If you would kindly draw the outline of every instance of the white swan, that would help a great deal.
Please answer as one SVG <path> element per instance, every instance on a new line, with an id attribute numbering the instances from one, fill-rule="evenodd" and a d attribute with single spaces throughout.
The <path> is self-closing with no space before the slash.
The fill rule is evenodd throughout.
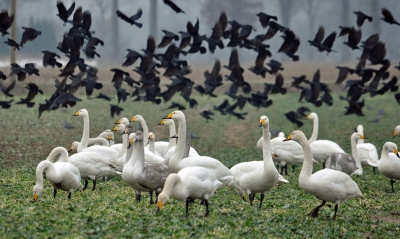
<path id="1" fill-rule="evenodd" d="M 272 154 L 270 142 L 269 125 L 269 120 L 267 116 L 263 115 L 260 119 L 260 122 L 259 126 L 262 126 L 263 138 L 263 161 L 256 161 L 244 162 L 237 164 L 230 169 L 233 175 L 233 179 L 229 185 L 231 187 L 235 189 L 243 199 L 245 199 L 246 192 L 249 196 L 250 204 L 251 206 L 253 201 L 255 193 L 261 193 L 261 195 L 259 207 L 261 208 L 264 197 L 266 191 L 268 191 L 278 184 L 280 180 L 280 175 L 274 165 L 272 158 Z"/>
<path id="2" fill-rule="evenodd" d="M 362 139 L 364 139 L 364 136 L 356 132 L 351 135 L 351 144 L 352 154 L 342 153 L 332 153 L 329 157 L 325 163 L 326 168 L 328 168 L 336 170 L 341 171 L 351 176 L 354 175 L 362 175 L 363 173 L 363 169 L 359 159 L 359 155 L 357 147 L 357 140 Z"/>
<path id="3" fill-rule="evenodd" d="M 37 166 L 36 171 L 36 184 L 33 188 L 34 197 L 34 201 L 37 201 L 43 190 L 43 172 L 46 171 L 46 177 L 52 186 L 54 190 L 54 199 L 58 189 L 68 192 L 68 199 L 70 199 L 73 192 L 82 188 L 80 172 L 74 165 L 68 162 L 64 161 L 68 158 L 68 153 L 66 149 L 62 147 L 55 147 L 48 156 L 46 160 L 41 161 Z M 61 162 L 61 161 L 54 163 L 54 158 L 58 155 L 60 155 L 60 160 L 65 162 Z"/>
<path id="4" fill-rule="evenodd" d="M 339 204 L 353 198 L 358 198 L 365 199 L 357 185 L 351 178 L 350 176 L 342 172 L 326 168 L 318 171 L 312 174 L 313 168 L 312 157 L 313 157 L 311 149 L 306 137 L 302 131 L 296 130 L 291 133 L 287 138 L 287 140 L 296 140 L 303 147 L 304 155 L 304 162 L 299 177 L 299 184 L 302 189 L 310 193 L 323 202 L 307 215 L 314 217 L 318 217 L 318 212 L 321 207 L 324 206 L 326 202 L 330 202 L 335 203 L 335 212 L 333 218 L 335 221 Z"/>
<path id="5" fill-rule="evenodd" d="M 381 157 L 378 164 L 378 168 L 381 174 L 386 177 L 390 179 L 390 181 L 393 194 L 394 192 L 394 188 L 393 186 L 394 180 L 400 180 L 400 165 L 399 152 L 396 144 L 391 142 L 386 142 L 383 146 L 381 154 Z"/>
<path id="6" fill-rule="evenodd" d="M 146 135 L 150 134 L 149 133 L 148 127 L 145 120 L 144 120 L 143 116 L 139 115 L 135 115 L 135 116 L 131 118 L 131 122 L 139 122 L 141 125 L 143 130 L 143 134 Z M 156 151 L 158 155 L 163 156 L 163 155 L 166 150 L 168 146 L 169 142 L 163 141 L 156 141 L 155 144 L 155 151 Z M 146 136 L 146 139 L 144 140 L 144 144 L 148 149 L 148 139 Z"/>
<path id="7" fill-rule="evenodd" d="M 118 120 L 115 124 L 121 124 L 128 125 L 129 123 L 129 119 L 125 117 L 122 117 L 122 118 Z"/>
<path id="8" fill-rule="evenodd" d="M 374 173 L 375 175 L 375 169 L 377 165 L 379 158 L 376 146 L 370 143 L 364 143 L 364 139 L 359 139 L 357 142 L 357 147 L 359 158 L 360 161 L 362 165 L 369 165 L 373 167 Z M 356 129 L 357 129 L 357 131 L 360 135 L 364 135 L 364 129 L 362 125 L 358 125 Z"/>
<path id="9" fill-rule="evenodd" d="M 111 147 L 115 142 L 114 138 L 114 134 L 112 130 L 108 129 L 100 133 L 97 137 L 100 137 L 105 139 L 109 141 L 109 146 Z"/>
<path id="10" fill-rule="evenodd" d="M 317 140 L 318 134 L 319 121 L 318 118 L 317 114 L 313 112 L 308 115 L 306 119 L 312 119 L 313 121 L 313 129 L 312 134 L 308 142 L 311 148 L 313 158 L 321 162 L 322 162 L 323 168 L 325 168 L 325 162 L 328 158 L 330 154 L 334 152 L 339 153 L 345 153 L 345 151 L 336 143 L 332 141 L 328 140 Z"/>
<path id="11" fill-rule="evenodd" d="M 105 139 L 101 137 L 97 137 L 95 138 L 89 138 L 88 141 L 88 147 L 95 145 L 99 145 L 107 147 L 109 147 L 109 142 Z M 76 141 L 72 142 L 69 148 L 69 151 L 72 152 L 76 152 L 78 147 L 79 147 L 80 142 L 79 141 Z"/>
<path id="12" fill-rule="evenodd" d="M 196 166 L 192 167 L 188 167 L 184 168 L 177 173 L 171 173 L 165 182 L 164 188 L 160 194 L 158 195 L 157 212 L 163 207 L 170 197 L 177 200 L 181 200 L 186 201 L 186 216 L 189 212 L 189 203 L 196 199 L 201 199 L 206 207 L 206 216 L 209 215 L 209 199 L 219 187 L 223 186 L 223 183 L 218 180 L 215 175 L 212 171 L 203 167 Z"/>
<path id="13" fill-rule="evenodd" d="M 165 157 L 165 153 L 172 147 L 176 146 L 177 139 L 172 137 L 176 135 L 176 131 L 175 124 L 174 120 L 170 119 L 164 119 L 159 123 L 156 125 L 167 125 L 169 128 L 169 140 L 168 145 L 166 150 L 163 154 L 162 156 Z"/>
<path id="14" fill-rule="evenodd" d="M 74 114 L 74 116 L 79 116 L 83 117 L 84 123 L 82 138 L 78 147 L 77 150 L 78 153 L 83 152 L 95 152 L 99 154 L 103 157 L 108 159 L 112 161 L 116 159 L 118 152 L 115 150 L 109 147 L 107 147 L 96 145 L 89 147 L 87 147 L 88 143 L 89 133 L 89 114 L 87 110 L 85 109 L 81 109 Z"/>
<path id="15" fill-rule="evenodd" d="M 204 167 L 210 169 L 214 173 L 218 180 L 224 183 L 224 185 L 229 185 L 233 177 L 233 176 L 229 169 L 219 161 L 213 158 L 205 156 L 197 156 L 181 159 L 184 151 L 186 139 L 186 125 L 185 116 L 182 111 L 174 111 L 164 118 L 168 119 L 172 119 L 178 122 L 179 127 L 178 130 L 178 140 L 177 145 L 173 154 L 169 160 L 169 167 L 172 173 L 176 173 L 180 170 L 186 167 L 195 166 L 199 166 Z"/>

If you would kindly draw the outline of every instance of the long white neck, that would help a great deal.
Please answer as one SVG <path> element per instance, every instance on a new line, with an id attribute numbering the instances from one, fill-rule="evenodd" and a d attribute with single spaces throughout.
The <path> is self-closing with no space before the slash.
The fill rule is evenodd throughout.
<path id="1" fill-rule="evenodd" d="M 309 180 L 307 179 L 311 176 L 313 169 L 313 161 L 311 149 L 307 140 L 305 136 L 303 135 L 298 142 L 302 146 L 303 150 L 304 158 L 303 164 L 299 177 L 299 181 L 304 180 Z"/>
<path id="2" fill-rule="evenodd" d="M 268 169 L 274 169 L 277 171 L 274 165 L 272 158 L 272 154 L 270 140 L 269 123 L 265 123 L 265 124 L 266 125 L 262 126 L 263 134 L 263 154 L 264 168 L 264 172 L 267 172 Z M 269 176 L 271 175 L 266 175 Z"/>
<path id="3" fill-rule="evenodd" d="M 126 152 L 125 165 L 129 163 L 132 163 L 130 164 L 134 165 L 134 156 L 133 158 L 134 152 L 134 148 L 132 145 Z"/>
<path id="4" fill-rule="evenodd" d="M 127 151 L 128 135 L 129 134 L 122 134 L 122 147 L 120 149 L 118 154 L 116 158 L 118 159 L 119 158 L 123 156 Z"/>
<path id="5" fill-rule="evenodd" d="M 155 144 L 154 140 L 149 140 L 149 150 L 154 153 L 155 151 Z"/>
<path id="6" fill-rule="evenodd" d="M 97 138 L 89 138 L 88 141 L 88 146 L 90 145 L 99 144 L 103 146 L 109 147 L 109 143 L 106 139 L 99 137 L 95 137 Z"/>
<path id="7" fill-rule="evenodd" d="M 185 158 L 187 158 L 189 155 L 191 144 L 191 136 L 189 131 L 186 131 L 186 138 L 185 147 L 182 155 L 182 159 Z"/>
<path id="8" fill-rule="evenodd" d="M 51 182 L 56 183 L 61 182 L 62 179 L 61 179 L 60 175 L 57 174 L 55 169 L 53 163 L 47 160 L 42 160 L 38 165 L 36 169 L 36 177 L 37 183 L 35 183 L 43 188 L 43 172 L 46 171 L 46 178 L 48 178 Z"/>
<path id="9" fill-rule="evenodd" d="M 143 135 L 148 136 L 149 132 L 147 125 L 144 119 L 142 119 L 144 118 L 140 119 L 140 121 L 143 131 Z M 144 137 L 143 141 L 144 145 L 147 145 L 148 143 L 148 138 L 146 137 Z"/>
<path id="10" fill-rule="evenodd" d="M 87 148 L 88 144 L 89 134 L 89 115 L 84 115 L 83 118 L 84 124 L 82 137 L 79 145 L 77 149 L 77 151 L 78 153 L 83 151 L 83 150 Z"/>
<path id="11" fill-rule="evenodd" d="M 180 168 L 178 166 L 179 162 L 181 161 L 186 141 L 186 125 L 185 118 L 182 114 L 183 119 L 179 119 L 178 137 L 178 141 L 176 145 L 175 149 L 170 159 L 169 163 L 169 167 L 172 173 L 173 172 L 178 172 Z"/>
<path id="12" fill-rule="evenodd" d="M 174 146 L 176 146 L 177 139 L 175 138 L 171 138 L 176 135 L 176 131 L 175 124 L 173 120 L 171 120 L 172 122 L 173 123 L 169 124 L 169 140 L 168 149 Z"/>
<path id="13" fill-rule="evenodd" d="M 313 118 L 313 129 L 312 134 L 309 140 L 308 141 L 309 145 L 310 144 L 315 141 L 317 140 L 319 127 L 319 120 L 317 115 L 316 114 Z"/>
<path id="14" fill-rule="evenodd" d="M 59 159 L 57 160 L 60 162 L 67 162 L 68 160 L 68 152 L 65 148 L 61 147 L 55 147 L 50 153 L 46 159 L 48 161 L 52 163 L 53 163 L 56 156 L 59 155 L 60 155 Z"/>
<path id="15" fill-rule="evenodd" d="M 352 155 L 355 160 L 357 168 L 359 168 L 352 174 L 362 175 L 363 173 L 363 169 L 359 159 L 358 151 L 357 146 L 357 139 L 352 136 L 351 139 L 351 141 Z"/>
<path id="16" fill-rule="evenodd" d="M 134 152 L 131 154 L 134 154 L 136 149 L 136 153 L 135 158 L 136 156 L 135 170 L 143 171 L 144 167 L 145 156 L 144 151 L 144 142 L 143 144 L 144 139 L 142 140 L 138 140 L 138 141 L 134 143 Z"/>
<path id="17" fill-rule="evenodd" d="M 357 131 L 359 135 L 364 135 L 363 130 L 363 128 L 360 124 L 357 128 Z M 359 140 L 358 138 L 357 144 L 363 144 L 364 143 L 364 139 L 360 138 Z"/>
<path id="18" fill-rule="evenodd" d="M 187 196 L 185 192 L 183 191 L 184 187 L 183 188 L 183 183 L 179 175 L 175 173 L 171 173 L 167 178 L 164 185 L 163 192 L 164 193 L 169 196 L 173 196 L 173 198 L 178 199 L 185 199 Z"/>

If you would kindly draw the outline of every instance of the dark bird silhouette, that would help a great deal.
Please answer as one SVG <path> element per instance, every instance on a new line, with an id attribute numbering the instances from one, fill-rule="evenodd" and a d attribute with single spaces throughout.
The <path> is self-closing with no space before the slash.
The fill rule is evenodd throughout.
<path id="1" fill-rule="evenodd" d="M 270 21 L 269 23 L 269 27 L 266 34 L 265 35 L 264 40 L 268 40 L 275 36 L 275 35 L 278 31 L 283 32 L 285 32 L 286 28 L 280 25 L 274 21 Z"/>
<path id="2" fill-rule="evenodd" d="M 4 109 L 9 109 L 11 106 L 11 102 L 12 104 L 13 100 L 7 101 L 1 101 L 0 99 L 0 107 Z"/>
<path id="3" fill-rule="evenodd" d="M 217 44 L 220 49 L 224 49 L 224 45 L 221 39 L 222 35 L 222 27 L 220 22 L 218 21 L 217 21 L 214 26 L 212 33 L 210 37 L 206 39 L 208 43 L 209 47 L 209 50 L 212 54 L 215 51 Z"/>
<path id="4" fill-rule="evenodd" d="M 381 95 L 385 94 L 386 92 L 390 90 L 392 92 L 397 92 L 398 90 L 398 86 L 396 85 L 398 80 L 396 76 L 393 76 L 391 80 L 389 82 L 385 83 L 382 84 L 384 84 L 382 88 L 376 91 L 375 93 Z"/>
<path id="5" fill-rule="evenodd" d="M 182 9 L 181 11 L 181 7 L 180 9 L 175 3 L 170 0 L 163 0 L 163 2 L 167 5 L 173 10 L 177 13 L 181 13 L 179 12 L 185 13 Z"/>
<path id="6" fill-rule="evenodd" d="M 67 21 L 70 23 L 74 26 L 79 27 L 81 26 L 83 19 L 83 11 L 82 6 L 79 6 L 75 11 L 73 16 L 73 20 L 71 21 Z"/>
<path id="7" fill-rule="evenodd" d="M 9 38 L 8 37 L 7 41 L 3 42 L 5 43 L 11 47 L 14 47 L 14 51 L 16 49 L 18 49 L 19 52 L 20 48 L 19 49 L 20 45 L 18 43 L 13 40 Z"/>
<path id="8" fill-rule="evenodd" d="M 278 21 L 278 18 L 275 16 L 269 15 L 265 13 L 261 12 L 259 12 L 256 16 L 260 17 L 259 18 L 259 21 L 262 27 L 265 28 L 269 25 L 270 20 L 272 19 L 276 21 Z"/>
<path id="9" fill-rule="evenodd" d="M 301 106 L 303 107 L 300 107 L 296 110 L 298 114 L 299 113 L 303 118 L 306 118 L 308 114 L 305 113 L 307 112 L 311 112 L 311 110 L 307 107 Z"/>
<path id="10" fill-rule="evenodd" d="M 357 15 L 357 26 L 360 27 L 361 27 L 366 19 L 370 22 L 372 22 L 373 18 L 360 11 L 354 11 L 356 12 L 352 12 Z"/>
<path id="11" fill-rule="evenodd" d="M 400 103 L 400 93 L 395 93 L 394 95 L 396 100 L 399 105 Z"/>
<path id="12" fill-rule="evenodd" d="M 1 70 L 0 72 L 0 79 L 5 80 L 7 79 L 7 77 Z"/>
<path id="13" fill-rule="evenodd" d="M 49 110 L 55 110 L 59 108 L 61 106 L 67 108 L 68 108 L 68 106 L 72 107 L 76 105 L 76 102 L 82 101 L 81 99 L 76 97 L 72 94 L 68 93 L 62 93 L 57 97 L 56 97 L 49 107 Z"/>
<path id="14" fill-rule="evenodd" d="M 223 84 L 222 81 L 222 76 L 220 73 L 221 68 L 221 64 L 219 60 L 216 60 L 212 70 L 211 73 L 207 70 L 204 72 L 205 82 L 204 81 L 205 89 L 205 93 L 212 97 L 216 97 L 217 96 L 213 93 L 215 89 Z"/>
<path id="15" fill-rule="evenodd" d="M 115 115 L 119 116 L 120 114 L 123 110 L 123 108 L 122 108 L 117 105 L 110 104 L 110 111 L 112 119 L 114 116 Z"/>
<path id="16" fill-rule="evenodd" d="M 283 87 L 284 81 L 283 75 L 279 74 L 275 77 L 275 82 L 274 84 L 264 83 L 265 87 L 264 88 L 264 95 L 275 94 L 285 94 L 287 93 L 287 89 Z"/>
<path id="17" fill-rule="evenodd" d="M 14 14 L 9 15 L 7 9 L 4 9 L 0 11 L 0 33 L 2 33 L 2 36 L 9 34 L 9 32 L 7 31 L 11 26 L 13 22 L 14 18 Z"/>
<path id="18" fill-rule="evenodd" d="M 136 51 L 129 49 L 127 49 L 128 53 L 126 56 L 126 59 L 122 65 L 123 67 L 127 67 L 132 65 L 140 58 L 142 58 L 142 55 Z"/>
<path id="19" fill-rule="evenodd" d="M 138 28 L 142 28 L 142 23 L 137 22 L 137 21 L 142 15 L 142 10 L 140 7 L 137 11 L 137 13 L 129 17 L 127 16 L 119 10 L 116 11 L 117 16 L 121 18 L 123 20 L 129 23 L 129 24 L 137 26 Z"/>
<path id="20" fill-rule="evenodd" d="M 296 125 L 297 128 L 302 127 L 304 123 L 298 120 L 301 119 L 301 115 L 295 111 L 290 111 L 284 114 L 287 119 L 295 125 Z"/>
<path id="21" fill-rule="evenodd" d="M 349 106 L 345 107 L 346 109 L 346 113 L 345 111 L 344 115 L 349 115 L 356 114 L 358 116 L 364 116 L 363 111 L 362 113 L 362 108 L 363 108 L 365 104 L 364 103 L 364 99 L 363 101 L 359 101 L 347 100 L 349 104 Z"/>
<path id="22" fill-rule="evenodd" d="M 315 48 L 320 49 L 321 47 L 322 42 L 324 38 L 325 30 L 324 32 L 324 27 L 322 26 L 320 26 L 313 40 L 308 40 L 311 46 L 317 47 Z"/>
<path id="23" fill-rule="evenodd" d="M 203 111 L 199 113 L 202 117 L 204 117 L 208 122 L 208 120 L 212 120 L 214 119 L 210 116 L 214 115 L 214 113 L 210 111 L 206 110 Z"/>
<path id="24" fill-rule="evenodd" d="M 338 77 L 335 83 L 336 84 L 341 84 L 347 77 L 349 73 L 352 74 L 354 73 L 354 70 L 350 68 L 346 67 L 336 66 L 336 68 L 340 70 L 339 71 Z"/>
<path id="25" fill-rule="evenodd" d="M 37 66 L 33 63 L 26 63 L 25 66 L 24 70 L 26 70 L 24 71 L 30 75 L 35 74 L 35 75 L 40 76 L 39 71 L 36 67 Z"/>
<path id="26" fill-rule="evenodd" d="M 27 41 L 32 41 L 36 39 L 37 37 L 38 36 L 42 34 L 42 32 L 40 31 L 38 31 L 32 28 L 22 27 L 23 30 L 24 28 L 24 32 L 23 32 L 20 44 L 21 48 Z"/>
<path id="27" fill-rule="evenodd" d="M 8 87 L 4 87 L 0 81 L 0 90 L 8 97 L 14 97 L 11 93 L 10 95 L 10 91 L 13 90 L 16 84 L 16 83 L 15 79 Z"/>
<path id="28" fill-rule="evenodd" d="M 361 29 L 358 29 L 358 31 L 353 27 L 352 26 L 348 34 L 348 41 L 346 42 L 342 42 L 346 45 L 349 46 L 352 50 L 359 49 L 358 44 L 360 43 L 362 35 Z"/>
<path id="29" fill-rule="evenodd" d="M 57 6 L 58 12 L 57 16 L 64 22 L 64 27 L 68 21 L 68 19 L 73 12 L 75 7 L 75 2 L 73 2 L 71 6 L 70 6 L 68 10 L 66 8 L 63 2 L 59 0 L 58 2 L 57 0 Z"/>
<path id="30" fill-rule="evenodd" d="M 47 51 L 42 51 L 43 55 L 44 54 L 43 58 L 42 63 L 44 67 L 50 66 L 54 68 L 56 65 L 59 69 L 60 68 L 62 67 L 62 63 L 56 61 L 55 57 L 58 57 L 60 60 L 60 56 L 53 52 Z"/>
<path id="31" fill-rule="evenodd" d="M 351 28 L 352 27 L 348 27 L 340 26 L 339 27 L 341 30 L 339 34 L 339 38 L 340 37 L 348 34 Z"/>
<path id="32" fill-rule="evenodd" d="M 104 43 L 101 39 L 94 37 L 93 37 L 88 40 L 86 47 L 84 51 L 85 54 L 87 59 L 94 59 L 94 58 L 96 54 L 99 58 L 100 56 L 96 51 L 96 46 L 99 44 L 103 46 L 104 44 Z"/>
<path id="33" fill-rule="evenodd" d="M 393 67 L 400 71 L 400 61 L 397 66 Z M 1 74 L 0 73 L 0 75 L 1 75 Z"/>
<path id="34" fill-rule="evenodd" d="M 270 52 L 264 49 L 261 49 L 258 53 L 257 57 L 255 61 L 255 66 L 249 68 L 250 71 L 257 75 L 261 75 L 264 79 L 266 74 L 266 73 L 268 70 L 264 65 L 264 61 L 266 60 L 267 56 L 272 56 Z"/>
<path id="35" fill-rule="evenodd" d="M 114 74 L 111 82 L 116 83 L 119 85 L 121 85 L 125 74 L 125 76 L 129 76 L 129 73 L 116 68 L 112 68 L 114 69 L 109 70 L 115 73 Z"/>
<path id="36" fill-rule="evenodd" d="M 43 91 L 40 89 L 39 88 L 35 83 L 28 83 L 28 86 L 24 87 L 29 90 L 28 94 L 26 98 L 27 99 L 30 101 L 32 101 L 38 93 L 42 94 L 43 96 Z"/>
<path id="37" fill-rule="evenodd" d="M 295 33 L 291 30 L 290 29 L 286 29 L 283 36 L 280 37 L 284 38 L 284 41 L 278 51 L 278 52 L 282 52 L 285 53 L 292 49 L 292 48 L 294 44 L 294 40 L 295 42 L 296 37 Z"/>
<path id="38" fill-rule="evenodd" d="M 299 56 L 294 54 L 297 52 L 300 45 L 300 41 L 297 37 L 293 40 L 293 44 L 291 48 L 286 52 L 284 53 L 289 57 L 295 62 L 295 61 L 299 61 Z"/>
<path id="39" fill-rule="evenodd" d="M 176 102 L 172 102 L 170 106 L 166 108 L 165 108 L 161 110 L 174 109 L 181 110 L 185 110 L 186 108 L 185 106 L 181 104 Z"/>
<path id="40" fill-rule="evenodd" d="M 320 52 L 325 51 L 327 51 L 327 55 L 331 52 L 337 52 L 334 50 L 332 50 L 332 47 L 334 42 L 336 38 L 337 33 L 335 32 L 333 32 L 327 36 L 322 43 L 320 48 L 319 49 Z"/>
<path id="41" fill-rule="evenodd" d="M 173 40 L 177 41 L 179 40 L 179 36 L 172 32 L 166 30 L 162 30 L 162 33 L 163 31 L 165 35 L 163 37 L 161 41 L 158 46 L 158 48 L 162 48 L 168 46 L 172 41 Z"/>
<path id="42" fill-rule="evenodd" d="M 397 21 L 393 16 L 390 11 L 386 8 L 382 8 L 381 13 L 382 11 L 383 16 L 382 20 L 390 24 L 395 24 L 400 26 L 400 23 L 398 22 Z"/>
<path id="43" fill-rule="evenodd" d="M 153 56 L 154 53 L 156 48 L 156 45 L 154 37 L 151 35 L 149 35 L 147 41 L 146 49 L 142 49 L 143 53 L 144 51 L 146 55 L 148 55 Z M 143 62 L 143 58 L 142 56 L 142 60 Z"/>
<path id="44" fill-rule="evenodd" d="M 25 69 L 20 67 L 17 63 L 12 63 L 11 66 L 11 70 L 12 70 L 8 77 L 15 75 L 19 76 L 18 77 L 18 81 L 24 81 L 26 79 L 26 75 L 27 73 Z"/>
<path id="45" fill-rule="evenodd" d="M 102 93 L 98 93 L 100 94 L 94 98 L 102 99 L 107 101 L 111 101 L 112 98 Z"/>
<path id="46" fill-rule="evenodd" d="M 271 69 L 267 70 L 271 75 L 275 75 L 279 70 L 283 71 L 285 69 L 281 66 L 283 65 L 278 61 L 271 59 L 270 60 L 266 65 L 270 66 L 270 68 Z"/>

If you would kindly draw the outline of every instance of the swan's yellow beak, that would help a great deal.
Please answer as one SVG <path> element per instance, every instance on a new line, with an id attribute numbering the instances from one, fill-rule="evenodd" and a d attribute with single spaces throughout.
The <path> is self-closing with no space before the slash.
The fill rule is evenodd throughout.
<path id="1" fill-rule="evenodd" d="M 72 116 L 79 116 L 79 111 L 78 111 Z"/>
<path id="2" fill-rule="evenodd" d="M 69 151 L 72 151 L 73 150 L 73 146 L 71 145 L 70 144 Z"/>
<path id="3" fill-rule="evenodd" d="M 114 127 L 113 130 L 113 131 L 117 131 L 118 127 L 118 125 Z"/>
<path id="4" fill-rule="evenodd" d="M 310 115 L 309 114 L 306 118 L 307 120 L 310 119 Z"/>
<path id="5" fill-rule="evenodd" d="M 152 136 L 154 135 L 150 134 L 149 135 L 148 139 L 152 139 Z"/>
<path id="6" fill-rule="evenodd" d="M 272 154 L 272 158 L 275 158 L 277 156 L 274 152 L 274 154 Z"/>
<path id="7" fill-rule="evenodd" d="M 164 125 L 165 124 L 165 120 L 164 119 L 159 123 L 156 125 Z"/>
<path id="8" fill-rule="evenodd" d="M 261 119 L 259 125 L 259 127 L 264 126 L 265 122 L 265 119 Z"/>
<path id="9" fill-rule="evenodd" d="M 162 119 L 172 119 L 173 113 L 173 112 L 169 114 L 165 117 Z"/>
<path id="10" fill-rule="evenodd" d="M 394 152 L 395 155 L 396 153 L 397 157 L 399 157 L 398 153 L 399 153 L 398 149 L 395 149 Z"/>
<path id="11" fill-rule="evenodd" d="M 157 207 L 156 214 L 160 211 L 163 206 L 162 200 L 161 202 L 160 200 L 157 204 Z"/>
<path id="12" fill-rule="evenodd" d="M 134 117 L 132 117 L 130 121 L 131 122 L 135 122 L 136 118 Z"/>
<path id="13" fill-rule="evenodd" d="M 366 138 L 362 135 L 360 135 L 360 139 L 364 139 Z"/>
<path id="14" fill-rule="evenodd" d="M 246 200 L 246 194 L 243 194 L 242 198 L 245 202 Z"/>
<path id="15" fill-rule="evenodd" d="M 395 131 L 394 130 L 393 137 L 395 138 L 397 136 L 397 132 Z"/>
<path id="16" fill-rule="evenodd" d="M 284 140 L 282 141 L 287 141 L 292 140 L 292 133 Z"/>
<path id="17" fill-rule="evenodd" d="M 34 201 L 37 201 L 38 200 L 38 196 L 35 191 L 34 196 Z"/>
<path id="18" fill-rule="evenodd" d="M 134 139 L 132 138 L 130 139 L 129 140 L 129 144 L 128 148 L 129 148 L 133 145 L 134 141 Z"/>
<path id="19" fill-rule="evenodd" d="M 121 119 L 120 119 L 114 124 L 120 124 L 121 123 Z"/>
<path id="20" fill-rule="evenodd" d="M 113 140 L 113 138 L 109 135 L 107 136 L 108 140 Z"/>

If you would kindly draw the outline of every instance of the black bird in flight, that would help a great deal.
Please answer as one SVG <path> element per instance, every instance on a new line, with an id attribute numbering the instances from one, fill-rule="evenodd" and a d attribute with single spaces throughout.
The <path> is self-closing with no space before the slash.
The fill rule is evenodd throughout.
<path id="1" fill-rule="evenodd" d="M 386 22 L 390 24 L 395 24 L 400 26 L 400 24 L 393 16 L 390 11 L 386 8 L 382 8 L 382 10 L 381 11 L 384 17 L 382 18 L 381 19 Z"/>
<path id="2" fill-rule="evenodd" d="M 14 51 L 16 49 L 18 49 L 19 52 L 20 50 L 19 46 L 20 48 L 20 45 L 18 43 L 13 40 L 9 38 L 8 37 L 7 41 L 3 42 L 6 44 L 10 46 L 10 47 L 14 47 Z"/>
<path id="3" fill-rule="evenodd" d="M 361 27 L 366 19 L 370 22 L 372 22 L 373 18 L 360 11 L 354 11 L 356 12 L 352 12 L 357 15 L 357 26 L 360 27 Z"/>
<path id="4" fill-rule="evenodd" d="M 259 21 L 262 27 L 265 28 L 269 25 L 270 20 L 272 19 L 276 21 L 278 21 L 278 18 L 275 16 L 270 15 L 262 12 L 259 12 L 256 16 L 260 17 L 259 18 Z"/>
<path id="5" fill-rule="evenodd" d="M 137 22 L 137 21 L 142 15 L 142 10 L 143 9 L 139 8 L 136 14 L 133 15 L 129 17 L 127 16 L 119 10 L 116 11 L 118 17 L 119 17 L 123 20 L 129 23 L 138 27 L 138 28 L 142 28 L 142 23 Z"/>
<path id="6" fill-rule="evenodd" d="M 24 28 L 24 31 L 22 35 L 22 38 L 20 44 L 21 48 L 27 41 L 32 41 L 36 39 L 36 37 L 42 34 L 42 32 L 40 31 L 34 30 L 36 29 L 26 27 L 22 27 L 23 30 Z"/>
<path id="7" fill-rule="evenodd" d="M 177 13 L 181 13 L 179 12 L 185 13 L 182 9 L 181 11 L 181 7 L 180 9 L 175 3 L 170 0 L 164 0 L 162 1 Z"/>
<path id="8" fill-rule="evenodd" d="M 120 114 L 123 110 L 123 108 L 122 108 L 117 105 L 110 104 L 110 111 L 112 119 L 114 116 L 115 115 L 119 116 Z"/>
<path id="9" fill-rule="evenodd" d="M 14 18 L 14 14 L 9 15 L 7 10 L 6 9 L 2 9 L 0 13 L 0 31 L 2 34 L 2 36 L 9 34 L 10 33 L 6 31 L 11 27 L 11 26 L 13 22 Z"/>
<path id="10" fill-rule="evenodd" d="M 57 0 L 57 8 L 59 13 L 57 15 L 64 23 L 64 27 L 68 21 L 68 19 L 74 10 L 75 6 L 75 2 L 73 2 L 71 6 L 70 6 L 68 10 L 66 8 L 63 2 L 64 1 L 59 0 L 58 2 Z"/>

